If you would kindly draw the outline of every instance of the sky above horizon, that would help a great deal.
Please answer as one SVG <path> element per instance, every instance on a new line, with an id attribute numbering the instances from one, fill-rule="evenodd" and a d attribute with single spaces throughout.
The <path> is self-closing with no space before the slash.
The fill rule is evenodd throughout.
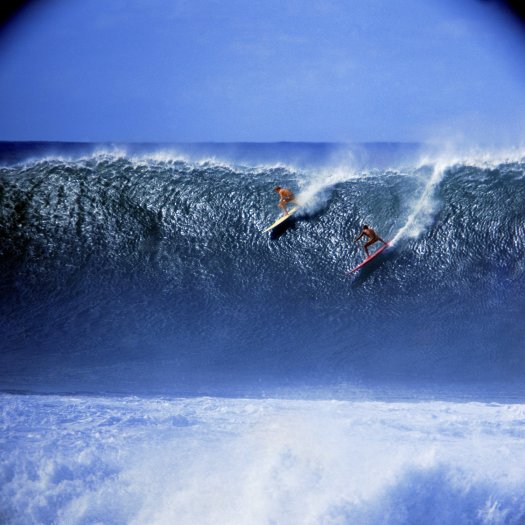
<path id="1" fill-rule="evenodd" d="M 522 66 L 525 50 L 523 28 L 505 12 L 498 1 L 454 0 L 310 0 L 263 0 L 248 2 L 241 0 L 83 0 L 35 0 L 0 29 L 0 140 L 33 140 L 146 142 L 317 141 L 355 142 L 374 141 L 452 141 L 523 144 L 525 136 L 525 70 Z"/>

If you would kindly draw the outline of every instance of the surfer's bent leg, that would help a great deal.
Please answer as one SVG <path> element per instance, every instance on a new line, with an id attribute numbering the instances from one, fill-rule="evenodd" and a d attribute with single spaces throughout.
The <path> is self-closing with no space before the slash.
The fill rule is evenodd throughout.
<path id="1" fill-rule="evenodd" d="M 284 216 L 285 215 L 288 215 L 289 212 L 286 206 L 288 204 L 294 200 L 285 198 L 284 199 L 280 201 L 279 206 L 283 211 Z"/>
<path id="2" fill-rule="evenodd" d="M 365 252 L 368 258 L 369 255 L 368 248 L 368 247 L 375 243 L 378 239 L 376 238 L 372 239 L 371 239 L 365 243 L 364 248 Z"/>

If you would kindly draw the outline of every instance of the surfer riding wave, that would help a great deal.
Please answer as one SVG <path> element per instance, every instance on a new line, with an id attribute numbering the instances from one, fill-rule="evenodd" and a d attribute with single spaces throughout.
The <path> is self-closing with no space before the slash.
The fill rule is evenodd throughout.
<path id="1" fill-rule="evenodd" d="M 356 242 L 365 236 L 369 239 L 364 245 L 364 250 L 367 257 L 369 257 L 368 247 L 377 242 L 377 241 L 381 241 L 385 245 L 387 244 L 374 230 L 367 225 L 363 225 L 362 229 L 358 237 L 353 241 Z"/>
<path id="2" fill-rule="evenodd" d="M 284 217 L 289 214 L 288 210 L 286 207 L 287 204 L 295 202 L 295 197 L 292 191 L 288 189 L 279 186 L 275 186 L 274 191 L 278 193 L 280 197 L 279 204 L 278 202 L 278 207 L 282 209 Z"/>

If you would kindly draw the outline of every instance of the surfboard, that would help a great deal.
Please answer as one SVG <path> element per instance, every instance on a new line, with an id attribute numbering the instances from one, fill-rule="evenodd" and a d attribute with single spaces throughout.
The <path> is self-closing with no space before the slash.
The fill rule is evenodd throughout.
<path id="1" fill-rule="evenodd" d="M 295 207 L 290 210 L 288 214 L 282 216 L 271 225 L 263 230 L 263 234 L 264 233 L 273 229 L 285 221 L 298 210 L 298 207 Z"/>
<path id="2" fill-rule="evenodd" d="M 390 246 L 390 242 L 388 242 L 382 246 L 375 252 L 371 255 L 366 258 L 366 259 L 353 269 L 347 272 L 348 273 L 353 273 L 360 269 L 380 254 L 387 248 Z"/>

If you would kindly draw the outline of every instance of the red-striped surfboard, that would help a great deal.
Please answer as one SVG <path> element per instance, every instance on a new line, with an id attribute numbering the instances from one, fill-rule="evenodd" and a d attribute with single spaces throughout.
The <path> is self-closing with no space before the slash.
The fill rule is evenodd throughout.
<path id="1" fill-rule="evenodd" d="M 380 254 L 388 247 L 390 246 L 390 242 L 387 242 L 382 246 L 375 252 L 371 255 L 366 258 L 366 259 L 353 269 L 348 272 L 349 273 L 353 273 L 360 269 Z"/>

